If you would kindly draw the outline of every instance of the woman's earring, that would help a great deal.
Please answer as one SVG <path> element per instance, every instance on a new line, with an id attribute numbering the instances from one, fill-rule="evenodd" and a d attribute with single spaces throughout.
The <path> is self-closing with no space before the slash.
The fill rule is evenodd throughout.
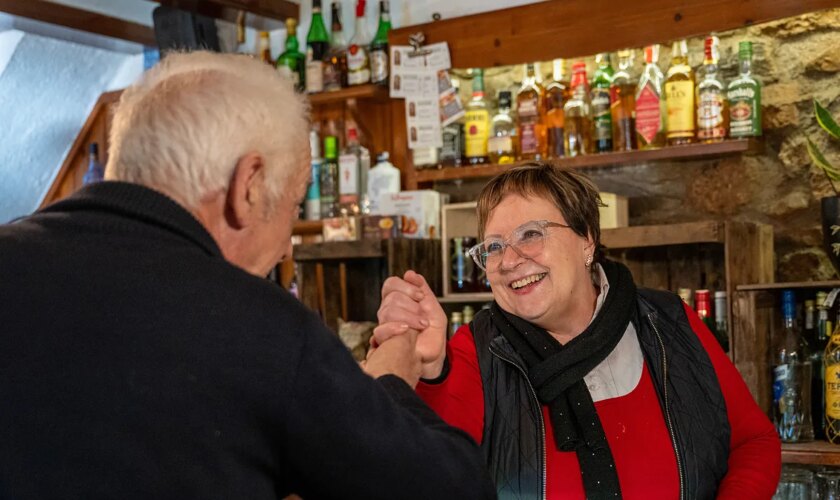
<path id="1" fill-rule="evenodd" d="M 588 255 L 586 259 L 585 265 L 588 269 L 591 265 L 593 260 L 593 256 L 591 255 L 592 254 Z"/>

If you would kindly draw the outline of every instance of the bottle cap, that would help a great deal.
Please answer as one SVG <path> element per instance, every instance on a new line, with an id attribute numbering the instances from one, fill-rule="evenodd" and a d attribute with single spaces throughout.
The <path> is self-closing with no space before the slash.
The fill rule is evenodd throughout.
<path id="1" fill-rule="evenodd" d="M 389 152 L 385 151 L 382 151 L 377 157 L 377 161 L 380 162 L 387 162 L 389 159 Z"/>
<path id="2" fill-rule="evenodd" d="M 726 299 L 727 297 L 727 292 L 723 291 L 716 291 L 714 294 L 715 299 Z"/>
<path id="3" fill-rule="evenodd" d="M 586 69 L 586 63 L 583 61 L 578 61 L 573 64 L 573 72 L 576 73 L 585 73 Z"/>
<path id="4" fill-rule="evenodd" d="M 294 33 L 296 30 L 297 25 L 297 21 L 294 17 L 291 17 L 287 18 L 285 23 L 287 31 L 287 33 Z"/>
<path id="5" fill-rule="evenodd" d="M 324 154 L 325 158 L 332 159 L 337 158 L 337 138 L 334 136 L 326 136 L 324 139 Z"/>
<path id="6" fill-rule="evenodd" d="M 498 103 L 499 107 L 511 107 L 512 99 L 512 93 L 509 91 L 501 91 L 499 94 Z"/>
<path id="7" fill-rule="evenodd" d="M 89 145 L 89 153 L 93 154 L 94 155 L 98 155 L 98 143 L 94 142 Z"/>
<path id="8" fill-rule="evenodd" d="M 356 11 L 356 17 L 364 17 L 365 14 L 366 0 L 357 0 Z"/>
<path id="9" fill-rule="evenodd" d="M 739 44 L 739 57 L 751 57 L 753 54 L 753 49 L 752 42 L 748 41 L 741 41 Z"/>

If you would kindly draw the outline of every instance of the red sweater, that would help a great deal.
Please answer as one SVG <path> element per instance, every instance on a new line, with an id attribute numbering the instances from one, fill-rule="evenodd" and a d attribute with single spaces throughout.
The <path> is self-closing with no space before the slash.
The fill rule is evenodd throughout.
<path id="1" fill-rule="evenodd" d="M 595 407 L 601 421 L 615 461 L 623 497 L 627 499 L 678 498 L 679 482 L 675 455 L 651 377 L 646 364 L 641 378 L 635 389 L 625 396 L 596 402 Z M 731 430 L 729 469 L 718 490 L 718 498 L 747 499 L 772 497 L 779 479 L 781 464 L 780 442 L 771 423 L 754 401 L 738 372 L 710 332 L 694 311 L 685 307 L 692 328 L 697 334 L 715 369 L 726 404 Z M 484 421 L 484 399 L 474 339 L 468 326 L 463 326 L 446 346 L 451 369 L 448 376 L 440 385 L 418 384 L 417 393 L 448 423 L 464 430 L 481 444 Z M 575 452 L 560 452 L 553 446 L 547 446 L 547 499 L 583 499 L 584 491 Z M 546 443 L 553 443 L 553 437 L 547 406 L 543 406 L 546 428 Z"/>

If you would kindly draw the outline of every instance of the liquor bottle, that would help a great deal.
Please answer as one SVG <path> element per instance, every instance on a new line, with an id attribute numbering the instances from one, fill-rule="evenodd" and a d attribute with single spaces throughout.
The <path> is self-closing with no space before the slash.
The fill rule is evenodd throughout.
<path id="1" fill-rule="evenodd" d="M 727 95 L 730 105 L 730 137 L 737 138 L 761 136 L 762 132 L 761 117 L 761 83 L 751 74 L 752 42 L 742 40 L 739 44 L 739 51 L 740 73 L 738 78 L 729 83 Z"/>
<path id="2" fill-rule="evenodd" d="M 401 171 L 389 162 L 389 152 L 381 152 L 377 159 L 377 164 L 370 171 L 368 176 L 367 187 L 368 197 L 370 201 L 371 209 L 370 213 L 378 214 L 378 210 L 380 199 L 383 194 L 394 194 L 400 192 L 401 180 Z"/>
<path id="3" fill-rule="evenodd" d="M 565 122 L 564 106 L 571 96 L 571 87 L 566 78 L 565 63 L 564 59 L 554 59 L 553 64 L 553 80 L 546 88 L 545 106 L 546 110 L 545 122 L 547 145 L 547 158 L 560 158 L 565 156 L 564 126 Z"/>
<path id="4" fill-rule="evenodd" d="M 538 82 L 533 64 L 527 64 L 525 77 L 520 88 L 517 93 L 517 102 L 518 134 L 521 159 L 528 160 L 545 158 L 547 151 L 543 123 L 545 115 L 544 89 Z"/>
<path id="5" fill-rule="evenodd" d="M 324 68 L 324 90 L 329 91 L 335 91 L 347 86 L 347 45 L 343 33 L 343 28 L 341 20 L 341 3 L 338 1 L 334 1 L 331 6 L 331 35 L 330 46 Z"/>
<path id="6" fill-rule="evenodd" d="M 265 63 L 270 65 L 274 65 L 274 60 L 271 56 L 270 41 L 270 35 L 268 31 L 259 31 L 259 58 Z"/>
<path id="7" fill-rule="evenodd" d="M 677 292 L 678 296 L 682 299 L 685 304 L 692 308 L 694 307 L 693 294 L 692 289 L 688 288 L 678 288 Z"/>
<path id="8" fill-rule="evenodd" d="M 714 296 L 715 331 L 721 345 L 725 352 L 729 352 L 728 322 L 727 317 L 728 312 L 727 297 L 727 293 L 724 291 L 715 291 Z"/>
<path id="9" fill-rule="evenodd" d="M 304 218 L 307 220 L 319 220 L 321 217 L 320 192 L 320 174 L 324 161 L 320 154 L 320 149 L 319 145 L 320 141 L 317 130 L 312 129 L 310 133 L 311 167 L 311 175 L 304 203 Z"/>
<path id="10" fill-rule="evenodd" d="M 720 343 L 720 339 L 716 331 L 716 326 L 714 317 L 712 313 L 711 300 L 711 294 L 709 290 L 699 289 L 694 292 L 695 306 L 695 310 L 700 318 Z"/>
<path id="11" fill-rule="evenodd" d="M 641 149 L 659 148 L 665 146 L 665 131 L 666 127 L 665 120 L 667 113 L 662 93 L 664 81 L 664 76 L 657 63 L 659 55 L 659 45 L 645 46 L 645 67 L 639 81 L 635 95 L 635 111 L 637 143 Z"/>
<path id="12" fill-rule="evenodd" d="M 572 89 L 572 95 L 564 107 L 564 130 L 565 154 L 570 157 L 591 153 L 591 115 L 589 97 L 589 88 L 586 75 L 586 67 L 584 62 L 580 61 L 573 64 Z"/>
<path id="13" fill-rule="evenodd" d="M 297 91 L 302 92 L 306 90 L 305 70 L 306 64 L 305 56 L 299 50 L 299 44 L 296 33 L 297 25 L 297 20 L 293 18 L 287 18 L 286 23 L 287 34 L 284 52 L 278 57 L 275 65 L 277 70 L 288 78 L 291 79 Z"/>
<path id="14" fill-rule="evenodd" d="M 593 127 L 593 133 L 592 138 L 595 152 L 608 152 L 613 150 L 610 90 L 614 71 L 612 67 L 609 54 L 603 53 L 596 55 L 597 68 L 595 72 L 591 86 L 591 103 Z"/>
<path id="15" fill-rule="evenodd" d="M 451 254 L 449 259 L 450 265 L 450 287 L 452 292 L 457 293 L 469 293 L 475 291 L 475 264 L 466 252 L 476 243 L 476 238 L 472 237 L 455 237 L 450 240 L 450 246 Z"/>
<path id="16" fill-rule="evenodd" d="M 464 155 L 465 151 L 465 134 L 464 117 L 447 125 L 442 128 L 442 146 L 439 153 L 439 161 L 441 166 L 452 167 L 460 167 L 465 161 Z M 454 78 L 451 80 L 457 96 L 460 86 L 460 79 Z"/>
<path id="17" fill-rule="evenodd" d="M 619 64 L 619 71 L 613 76 L 610 91 L 613 144 L 615 151 L 628 151 L 637 149 L 635 117 L 635 97 L 636 83 L 630 73 L 633 62 L 633 52 L 629 50 L 622 50 L 618 52 Z"/>
<path id="18" fill-rule="evenodd" d="M 487 145 L 490 129 L 490 119 L 489 106 L 485 98 L 483 76 L 483 70 L 476 68 L 473 72 L 472 88 L 473 87 L 472 97 L 466 106 L 465 123 L 466 138 L 465 143 L 465 156 L 468 164 L 480 164 L 488 162 Z"/>
<path id="19" fill-rule="evenodd" d="M 326 136 L 324 139 L 324 162 L 322 166 L 320 174 L 321 206 L 321 214 L 322 218 L 328 218 L 335 217 L 339 214 L 337 202 L 339 185 L 337 155 L 337 136 Z"/>
<path id="20" fill-rule="evenodd" d="M 799 442 L 813 440 L 814 435 L 811 417 L 811 388 L 812 366 L 807 346 L 795 322 L 795 299 L 793 290 L 784 290 L 782 296 L 783 329 L 777 339 L 778 343 L 774 350 L 772 366 L 773 382 L 773 420 L 780 439 L 784 442 Z"/>
<path id="21" fill-rule="evenodd" d="M 725 87 L 719 78 L 718 64 L 719 56 L 719 39 L 715 36 L 710 36 L 705 39 L 704 50 L 705 57 L 702 69 L 702 80 L 698 83 L 696 100 L 697 104 L 697 140 L 703 142 L 717 142 L 725 139 L 729 126 L 729 115 L 728 102 L 725 96 Z"/>
<path id="22" fill-rule="evenodd" d="M 388 0 L 380 0 L 380 16 L 377 31 L 371 43 L 370 50 L 371 82 L 375 84 L 387 85 L 389 76 L 389 53 L 388 34 L 391 29 L 391 23 Z"/>
<path id="23" fill-rule="evenodd" d="M 672 60 L 666 76 L 665 89 L 667 112 L 667 141 L 669 145 L 675 145 L 693 143 L 695 135 L 695 80 L 694 71 L 688 63 L 688 52 L 686 40 L 673 42 L 672 49 Z"/>
<path id="24" fill-rule="evenodd" d="M 826 346 L 823 360 L 824 368 L 824 431 L 826 440 L 833 444 L 840 444 L 840 318 L 838 318 L 837 326 Z"/>
<path id="25" fill-rule="evenodd" d="M 511 113 L 511 109 L 512 95 L 510 91 L 501 91 L 499 94 L 498 105 L 498 112 L 493 117 L 491 121 L 491 135 L 488 140 L 488 156 L 491 163 L 498 164 L 513 164 L 516 159 L 516 150 L 517 128 Z"/>
<path id="26" fill-rule="evenodd" d="M 806 331 L 805 335 L 811 349 L 812 371 L 812 414 L 815 438 L 820 439 L 825 439 L 825 395 L 824 391 L 825 383 L 824 355 L 831 335 L 826 329 L 828 325 L 828 310 L 824 304 L 827 294 L 819 291 L 816 299 L 820 301 L 820 319 L 818 323 L 814 321 L 815 306 L 814 301 L 806 301 L 805 312 Z"/>
<path id="27" fill-rule="evenodd" d="M 342 215 L 352 215 L 362 213 L 369 213 L 370 206 L 367 194 L 367 180 L 370 169 L 370 155 L 369 150 L 360 144 L 358 130 L 354 124 L 349 124 L 347 131 L 347 138 L 346 145 L 339 157 L 339 210 Z"/>
<path id="28" fill-rule="evenodd" d="M 98 143 L 94 142 L 89 145 L 89 155 L 88 168 L 83 177 L 83 185 L 87 185 L 102 181 L 104 178 L 104 169 L 98 158 Z"/>
<path id="29" fill-rule="evenodd" d="M 366 25 L 364 17 L 365 13 L 366 0 L 357 0 L 355 24 L 355 31 L 350 43 L 347 53 L 348 79 L 348 85 L 359 85 L 369 83 L 371 76 L 368 44 L 370 40 L 366 30 Z"/>
<path id="30" fill-rule="evenodd" d="M 320 92 L 324 90 L 324 83 L 323 78 L 324 68 L 324 64 L 329 48 L 329 37 L 323 19 L 321 10 L 322 4 L 321 0 L 312 0 L 312 18 L 310 27 L 307 37 L 306 68 L 306 76 L 305 80 L 307 92 L 312 93 Z"/>
<path id="31" fill-rule="evenodd" d="M 463 317 L 461 312 L 455 311 L 451 313 L 450 320 L 449 338 L 451 338 L 463 324 Z"/>

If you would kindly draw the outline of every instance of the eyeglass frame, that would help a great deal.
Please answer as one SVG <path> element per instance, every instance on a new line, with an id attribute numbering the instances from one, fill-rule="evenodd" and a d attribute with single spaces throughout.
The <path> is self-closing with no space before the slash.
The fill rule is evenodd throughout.
<path id="1" fill-rule="evenodd" d="M 520 257 L 527 258 L 532 258 L 522 254 L 516 246 L 509 242 L 510 238 L 521 228 L 526 225 L 535 223 L 542 227 L 543 230 L 549 227 L 571 228 L 571 226 L 547 220 L 533 220 L 522 224 L 515 228 L 507 238 L 501 239 L 502 247 L 500 255 L 504 256 L 504 254 L 508 247 L 512 248 Z M 472 258 L 473 260 L 480 269 L 487 271 L 486 265 L 482 265 L 479 253 L 480 248 L 485 244 L 486 238 L 485 240 L 478 243 L 469 249 L 465 251 L 465 254 Z"/>

